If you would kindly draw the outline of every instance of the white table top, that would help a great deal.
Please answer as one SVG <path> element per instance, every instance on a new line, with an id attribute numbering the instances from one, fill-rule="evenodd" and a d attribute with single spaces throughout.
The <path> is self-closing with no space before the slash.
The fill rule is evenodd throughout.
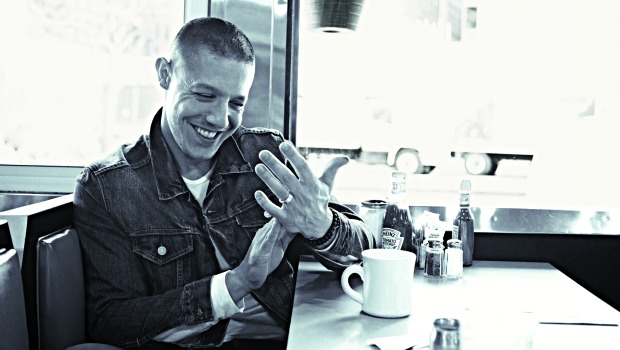
<path id="1" fill-rule="evenodd" d="M 361 305 L 345 295 L 340 286 L 340 275 L 325 268 L 309 256 L 302 256 L 300 261 L 288 345 L 289 350 L 312 349 L 377 349 L 365 343 L 370 338 L 409 335 L 417 344 L 427 344 L 433 320 L 442 317 L 458 318 L 461 322 L 461 335 L 464 349 L 567 349 L 620 348 L 620 313 L 547 263 L 484 261 L 474 261 L 473 266 L 465 268 L 463 278 L 456 280 L 434 280 L 423 277 L 422 270 L 416 270 L 414 278 L 413 308 L 410 316 L 397 319 L 381 319 L 361 312 Z M 359 279 L 353 283 L 356 290 L 362 291 Z"/>

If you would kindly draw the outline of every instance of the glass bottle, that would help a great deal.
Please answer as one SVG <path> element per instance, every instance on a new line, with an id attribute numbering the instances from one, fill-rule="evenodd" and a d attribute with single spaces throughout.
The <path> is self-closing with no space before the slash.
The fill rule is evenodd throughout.
<path id="1" fill-rule="evenodd" d="M 428 239 L 424 239 L 418 251 L 419 252 L 418 257 L 418 267 L 423 270 L 425 269 L 426 257 L 426 251 L 427 253 L 429 242 L 428 244 Z"/>
<path id="2" fill-rule="evenodd" d="M 382 227 L 382 248 L 387 249 L 401 249 L 413 252 L 417 255 L 417 249 L 413 243 L 413 224 L 409 207 L 405 202 L 406 192 L 406 173 L 394 171 L 392 174 L 391 190 Z"/>
<path id="3" fill-rule="evenodd" d="M 463 258 L 463 266 L 471 266 L 473 261 L 474 241 L 474 220 L 470 208 L 470 196 L 471 184 L 469 180 L 462 180 L 460 188 L 460 209 L 453 223 L 452 239 L 458 239 L 462 242 Z"/>

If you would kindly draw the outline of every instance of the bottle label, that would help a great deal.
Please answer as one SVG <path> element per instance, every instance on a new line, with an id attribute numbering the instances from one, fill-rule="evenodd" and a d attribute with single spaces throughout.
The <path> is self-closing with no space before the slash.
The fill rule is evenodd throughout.
<path id="1" fill-rule="evenodd" d="M 406 190 L 406 183 L 404 179 L 400 178 L 393 178 L 392 181 L 391 189 L 391 193 L 394 194 L 404 193 Z"/>
<path id="2" fill-rule="evenodd" d="M 469 206 L 470 204 L 470 197 L 469 193 L 461 193 L 460 196 L 460 206 Z"/>
<path id="3" fill-rule="evenodd" d="M 390 228 L 382 228 L 382 249 L 401 249 L 402 244 L 403 242 L 403 238 L 400 231 Z"/>
<path id="4" fill-rule="evenodd" d="M 453 225 L 452 234 L 452 239 L 460 239 L 458 229 L 459 231 L 459 226 L 457 225 Z"/>
<path id="5" fill-rule="evenodd" d="M 441 240 L 443 240 L 443 237 L 445 233 L 445 223 L 442 221 L 438 220 L 434 220 L 430 222 L 429 222 L 425 228 L 425 237 L 426 237 L 430 240 L 436 239 Z"/>

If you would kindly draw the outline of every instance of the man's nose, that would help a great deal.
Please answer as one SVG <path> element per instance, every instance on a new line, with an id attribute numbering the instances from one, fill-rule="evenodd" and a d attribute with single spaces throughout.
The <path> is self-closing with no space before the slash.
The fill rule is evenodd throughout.
<path id="1" fill-rule="evenodd" d="M 223 102 L 219 102 L 212 105 L 209 111 L 206 115 L 206 120 L 208 123 L 217 127 L 224 128 L 228 125 L 229 108 L 227 103 Z"/>

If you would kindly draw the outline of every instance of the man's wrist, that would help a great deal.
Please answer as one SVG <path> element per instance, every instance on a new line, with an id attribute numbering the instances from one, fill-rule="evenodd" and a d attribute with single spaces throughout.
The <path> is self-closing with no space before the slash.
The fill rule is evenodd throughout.
<path id="1" fill-rule="evenodd" d="M 332 214 L 332 221 L 330 226 L 322 237 L 314 239 L 310 238 L 307 238 L 307 243 L 311 246 L 316 248 L 324 245 L 332 239 L 340 226 L 340 218 L 337 212 L 330 208 L 329 209 Z"/>
<path id="2" fill-rule="evenodd" d="M 242 312 L 244 308 L 244 299 L 236 303 L 234 302 L 226 285 L 226 275 L 230 273 L 230 270 L 217 274 L 212 277 L 211 290 L 211 299 L 213 307 L 213 313 L 214 319 L 218 321 L 229 317 L 239 312 Z"/>
<path id="3" fill-rule="evenodd" d="M 245 285 L 237 272 L 233 269 L 225 275 L 225 284 L 231 299 L 236 305 L 247 295 L 252 291 L 250 290 L 246 284 Z"/>

